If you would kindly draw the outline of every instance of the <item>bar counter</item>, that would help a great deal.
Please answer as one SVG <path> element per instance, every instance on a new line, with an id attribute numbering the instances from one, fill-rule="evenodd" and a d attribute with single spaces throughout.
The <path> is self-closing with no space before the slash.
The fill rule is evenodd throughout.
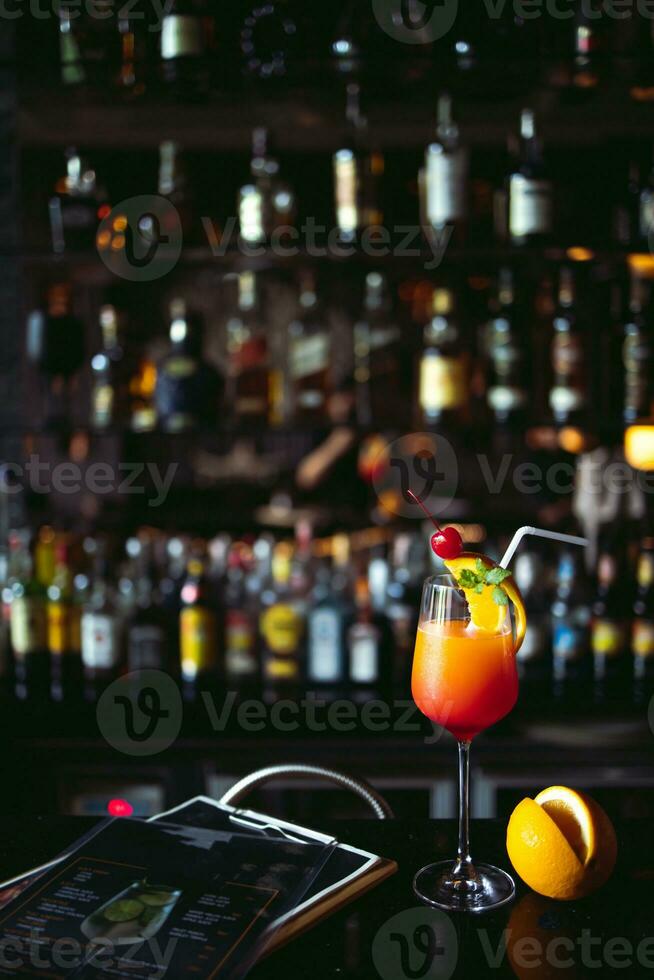
<path id="1" fill-rule="evenodd" d="M 456 821 L 359 820 L 326 823 L 317 829 L 332 833 L 340 840 L 397 860 L 398 873 L 260 963 L 250 975 L 254 980 L 352 978 L 359 980 L 390 980 L 507 977 L 555 978 L 602 977 L 617 973 L 630 977 L 654 977 L 654 839 L 649 821 L 623 821 L 616 825 L 619 847 L 618 863 L 611 879 L 598 893 L 578 902 L 554 902 L 533 893 L 518 880 L 515 901 L 497 912 L 480 915 L 453 916 L 418 905 L 410 886 L 414 872 L 426 863 L 454 855 L 456 844 Z M 85 817 L 26 817 L 0 819 L 0 876 L 4 880 L 52 857 L 95 824 Z M 471 822 L 472 857 L 511 870 L 504 843 L 505 821 L 478 820 Z"/>

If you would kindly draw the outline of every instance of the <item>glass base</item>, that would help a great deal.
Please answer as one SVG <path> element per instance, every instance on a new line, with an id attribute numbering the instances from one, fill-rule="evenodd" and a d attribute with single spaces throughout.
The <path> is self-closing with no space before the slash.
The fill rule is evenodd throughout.
<path id="1" fill-rule="evenodd" d="M 423 867 L 416 875 L 413 882 L 413 889 L 419 900 L 428 905 L 449 911 L 474 912 L 482 912 L 497 908 L 511 901 L 515 894 L 515 883 L 507 873 L 496 867 L 487 864 L 465 865 L 459 870 L 454 861 L 443 861 Z"/>

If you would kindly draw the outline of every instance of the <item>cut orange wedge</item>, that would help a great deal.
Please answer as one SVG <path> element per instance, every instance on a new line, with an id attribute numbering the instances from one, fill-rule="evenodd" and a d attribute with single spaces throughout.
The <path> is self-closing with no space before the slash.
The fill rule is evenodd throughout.
<path id="1" fill-rule="evenodd" d="M 617 855 L 617 843 L 613 826 L 605 812 L 592 798 L 578 791 L 562 786 L 554 786 L 540 792 L 534 799 L 524 799 L 513 811 L 507 829 L 507 851 L 517 873 L 533 890 L 550 898 L 566 900 L 578 899 L 595 891 L 604 884 L 613 871 Z"/>
<path id="2" fill-rule="evenodd" d="M 472 623 L 478 629 L 495 634 L 501 631 L 506 623 L 507 607 L 496 602 L 493 596 L 495 586 L 486 585 L 480 592 L 461 586 L 468 604 Z M 523 642 L 526 630 L 526 613 L 523 599 L 514 579 L 510 575 L 497 587 L 503 590 L 514 606 L 516 626 L 516 639 L 515 652 L 517 652 Z M 477 572 L 477 562 L 480 561 L 489 570 L 499 565 L 486 556 L 468 552 L 464 552 L 455 559 L 445 560 L 444 565 L 459 583 L 462 571 Z"/>

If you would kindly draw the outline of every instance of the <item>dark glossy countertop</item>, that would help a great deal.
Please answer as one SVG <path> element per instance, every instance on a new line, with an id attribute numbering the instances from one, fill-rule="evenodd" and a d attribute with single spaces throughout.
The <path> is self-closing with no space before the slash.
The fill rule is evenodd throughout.
<path id="1" fill-rule="evenodd" d="M 414 871 L 427 862 L 454 854 L 457 827 L 453 821 L 362 821 L 330 822 L 319 828 L 335 834 L 339 839 L 397 860 L 400 872 L 259 964 L 250 974 L 253 980 L 352 978 L 364 980 L 445 980 L 449 978 L 524 977 L 532 980 L 622 975 L 626 978 L 654 976 L 654 836 L 650 822 L 624 822 L 618 825 L 619 855 L 617 868 L 608 884 L 594 896 L 572 904 L 549 901 L 529 891 L 519 881 L 516 901 L 502 910 L 480 916 L 451 916 L 419 906 L 410 888 Z M 6 879 L 53 856 L 94 824 L 94 820 L 62 817 L 0 818 L 0 878 Z M 472 828 L 472 855 L 511 870 L 504 844 L 505 826 L 503 821 L 474 821 Z M 433 956 L 422 954 L 414 943 L 429 935 L 437 937 Z"/>

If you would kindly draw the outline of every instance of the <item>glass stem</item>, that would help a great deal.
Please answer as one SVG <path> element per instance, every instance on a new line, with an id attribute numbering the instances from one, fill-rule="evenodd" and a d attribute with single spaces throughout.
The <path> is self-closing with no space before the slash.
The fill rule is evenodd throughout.
<path id="1" fill-rule="evenodd" d="M 470 741 L 459 741 L 458 745 L 459 763 L 459 832 L 457 860 L 454 872 L 474 876 L 474 870 L 470 854 L 469 835 L 469 786 L 470 782 L 469 773 L 469 767 Z"/>

